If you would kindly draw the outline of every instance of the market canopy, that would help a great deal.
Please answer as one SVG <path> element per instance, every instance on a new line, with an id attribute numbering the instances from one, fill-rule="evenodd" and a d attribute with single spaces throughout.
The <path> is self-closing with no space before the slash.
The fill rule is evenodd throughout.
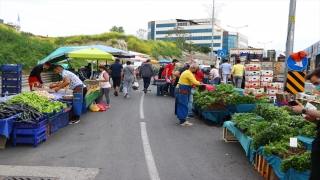
<path id="1" fill-rule="evenodd" d="M 85 47 L 83 46 L 67 46 L 65 47 L 61 47 L 56 50 L 49 55 L 45 58 L 39 61 L 38 64 L 42 64 L 46 62 L 49 62 L 54 63 L 62 61 L 68 58 L 65 55 L 66 52 L 69 52 L 75 50 L 83 49 Z"/>
<path id="2" fill-rule="evenodd" d="M 160 63 L 170 63 L 171 61 L 172 60 L 163 59 L 158 61 Z"/>
<path id="3" fill-rule="evenodd" d="M 135 56 L 136 55 L 131 55 L 126 51 L 119 49 L 103 45 L 101 45 L 97 43 L 95 44 L 90 46 L 109 53 L 116 57 L 123 58 L 134 58 Z"/>
<path id="4" fill-rule="evenodd" d="M 85 48 L 87 49 L 83 49 L 70 52 L 64 54 L 70 58 L 83 59 L 100 60 L 114 60 L 114 57 L 110 54 L 104 51 L 100 50 L 96 48 Z"/>
<path id="5" fill-rule="evenodd" d="M 145 58 L 144 58 L 137 56 L 133 57 L 135 58 L 122 58 L 120 59 L 134 62 L 145 62 L 149 59 Z"/>

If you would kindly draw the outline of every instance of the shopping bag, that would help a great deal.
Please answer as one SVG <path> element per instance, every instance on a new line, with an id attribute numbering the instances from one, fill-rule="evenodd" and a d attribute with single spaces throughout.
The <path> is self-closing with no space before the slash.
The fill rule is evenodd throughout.
<path id="1" fill-rule="evenodd" d="M 138 90 L 139 86 L 138 82 L 134 82 L 132 86 L 133 90 Z"/>
<path id="2" fill-rule="evenodd" d="M 89 110 L 94 111 L 92 112 L 96 112 L 100 111 L 100 109 L 96 103 L 95 102 L 91 102 L 93 103 L 89 106 Z"/>
<path id="3" fill-rule="evenodd" d="M 166 77 L 166 79 L 165 77 L 166 83 L 171 83 L 170 79 Z"/>
<path id="4" fill-rule="evenodd" d="M 106 111 L 107 109 L 107 108 L 103 101 L 100 101 L 100 103 L 96 105 L 101 109 L 98 111 Z"/>

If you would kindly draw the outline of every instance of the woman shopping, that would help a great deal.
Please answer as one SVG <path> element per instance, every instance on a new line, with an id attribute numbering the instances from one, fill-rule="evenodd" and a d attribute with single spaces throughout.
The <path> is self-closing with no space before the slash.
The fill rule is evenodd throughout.
<path id="1" fill-rule="evenodd" d="M 123 81 L 123 86 L 124 98 L 129 98 L 129 92 L 131 91 L 132 85 L 134 81 L 137 81 L 136 76 L 134 70 L 135 69 L 131 66 L 131 62 L 129 61 L 127 61 L 126 64 L 127 65 L 124 69 L 123 67 L 123 75 L 122 73 Z"/>
<path id="2" fill-rule="evenodd" d="M 110 82 L 109 81 L 109 75 L 106 71 L 106 67 L 102 65 L 100 65 L 99 68 L 100 73 L 98 79 L 95 80 L 99 82 L 100 90 L 99 100 L 102 101 L 103 97 L 103 95 L 105 95 L 107 103 L 106 102 L 106 107 L 109 108 L 110 108 L 110 102 L 109 93 L 111 86 Z"/>

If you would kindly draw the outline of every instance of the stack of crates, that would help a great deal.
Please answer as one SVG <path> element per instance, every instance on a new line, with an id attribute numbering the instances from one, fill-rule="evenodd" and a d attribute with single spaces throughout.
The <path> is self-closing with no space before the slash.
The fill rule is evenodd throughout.
<path id="1" fill-rule="evenodd" d="M 33 144 L 35 148 L 38 147 L 38 144 L 43 141 L 46 141 L 47 137 L 46 132 L 47 125 L 46 127 L 46 117 L 44 116 L 43 118 L 37 119 L 35 123 L 34 124 L 26 123 L 14 123 L 13 136 L 12 142 L 14 147 L 16 147 L 17 144 Z"/>
<path id="2" fill-rule="evenodd" d="M 258 94 L 264 91 L 262 89 L 260 84 L 261 74 L 260 72 L 261 68 L 260 64 L 248 64 L 246 65 L 245 78 L 245 93 L 250 94 L 248 93 Z"/>
<path id="3" fill-rule="evenodd" d="M 164 79 L 155 79 L 155 84 L 157 87 L 157 96 L 164 96 L 164 91 L 166 84 L 166 80 Z"/>
<path id="4" fill-rule="evenodd" d="M 8 92 L 7 96 L 8 95 L 13 95 L 21 93 L 22 87 L 22 65 L 20 64 L 2 64 L 2 97 L 4 97 L 6 92 Z"/>

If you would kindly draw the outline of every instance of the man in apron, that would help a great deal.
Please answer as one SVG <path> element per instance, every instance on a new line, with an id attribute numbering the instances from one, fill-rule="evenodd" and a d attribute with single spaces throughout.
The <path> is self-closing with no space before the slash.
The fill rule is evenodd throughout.
<path id="1" fill-rule="evenodd" d="M 82 110 L 83 106 L 86 106 L 85 98 L 86 92 L 87 94 L 87 89 L 81 80 L 73 73 L 69 71 L 64 69 L 62 66 L 58 65 L 54 67 L 54 72 L 61 75 L 63 79 L 63 82 L 59 83 L 59 84 L 52 87 L 53 88 L 55 88 L 55 92 L 59 92 L 59 90 L 69 85 L 69 89 L 73 90 L 73 118 L 70 122 L 70 124 L 76 124 L 80 122 L 80 115 L 82 114 Z"/>

